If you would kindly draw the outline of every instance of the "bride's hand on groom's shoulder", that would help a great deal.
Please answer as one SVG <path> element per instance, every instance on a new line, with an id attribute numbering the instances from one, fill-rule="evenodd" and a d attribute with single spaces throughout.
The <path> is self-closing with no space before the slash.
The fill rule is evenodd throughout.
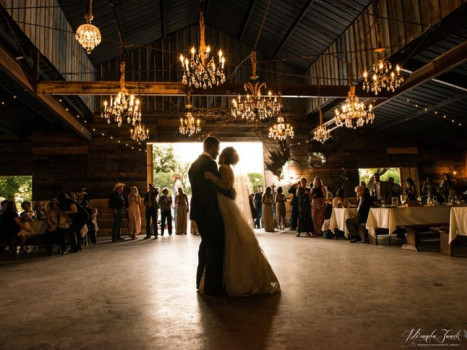
<path id="1" fill-rule="evenodd" d="M 214 176 L 211 172 L 207 171 L 204 173 L 205 180 L 206 179 L 211 180 Z"/>

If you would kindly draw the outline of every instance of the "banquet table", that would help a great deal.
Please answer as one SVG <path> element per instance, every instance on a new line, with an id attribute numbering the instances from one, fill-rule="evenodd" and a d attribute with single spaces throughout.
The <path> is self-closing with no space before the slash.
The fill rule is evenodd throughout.
<path id="1" fill-rule="evenodd" d="M 455 240 L 458 235 L 467 236 L 467 207 L 452 207 L 450 211 L 450 215 L 449 238 L 449 245 Z"/>
<path id="2" fill-rule="evenodd" d="M 375 228 L 385 228 L 389 230 L 389 236 L 398 228 L 405 228 L 407 232 L 407 244 L 403 244 L 403 249 L 413 250 L 417 251 L 416 242 L 416 229 L 425 227 L 449 225 L 451 206 L 439 206 L 411 207 L 383 208 L 371 208 L 367 219 L 366 227 L 369 233 L 372 237 L 376 237 Z"/>
<path id="3" fill-rule="evenodd" d="M 346 220 L 351 217 L 357 215 L 357 208 L 333 208 L 330 220 L 329 228 L 334 234 L 336 229 L 341 230 L 339 231 L 344 231 L 345 237 L 348 237 L 348 231 L 346 225 Z"/>

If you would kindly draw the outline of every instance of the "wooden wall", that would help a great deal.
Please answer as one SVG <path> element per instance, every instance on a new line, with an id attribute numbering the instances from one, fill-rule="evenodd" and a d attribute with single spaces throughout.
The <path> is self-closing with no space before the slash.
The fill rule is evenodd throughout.
<path id="1" fill-rule="evenodd" d="M 376 35 L 374 10 L 371 4 L 325 52 L 312 64 L 308 70 L 309 81 L 312 85 L 318 82 L 318 77 L 321 84 L 336 85 L 347 85 L 346 61 L 350 63 L 353 80 L 361 79 L 365 70 L 371 70 L 372 65 L 378 58 L 378 54 L 372 50 L 378 46 Z M 380 28 L 382 44 L 387 50 L 383 53 L 384 58 L 388 58 L 441 20 L 467 1 L 467 0 L 378 0 L 378 6 L 380 18 L 378 22 Z M 308 111 L 312 111 L 318 108 L 317 100 L 309 100 Z"/>
<path id="2" fill-rule="evenodd" d="M 75 40 L 75 34 L 60 7 L 57 0 L 5 0 L 5 7 L 12 17 L 42 55 L 46 57 L 63 76 L 65 80 L 82 81 L 94 80 L 94 68 L 81 45 Z M 87 96 L 80 96 L 91 111 L 94 110 L 94 98 Z M 85 9 L 85 3 L 81 1 L 83 12 Z"/>

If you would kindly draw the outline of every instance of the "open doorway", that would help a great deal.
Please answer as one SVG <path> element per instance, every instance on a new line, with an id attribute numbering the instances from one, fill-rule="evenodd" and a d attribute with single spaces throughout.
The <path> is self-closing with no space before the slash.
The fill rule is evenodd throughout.
<path id="1" fill-rule="evenodd" d="M 15 203 L 17 208 L 21 208 L 21 203 L 25 201 L 32 201 L 32 176 L 0 176 L 0 201 L 7 200 L 13 200 Z"/>

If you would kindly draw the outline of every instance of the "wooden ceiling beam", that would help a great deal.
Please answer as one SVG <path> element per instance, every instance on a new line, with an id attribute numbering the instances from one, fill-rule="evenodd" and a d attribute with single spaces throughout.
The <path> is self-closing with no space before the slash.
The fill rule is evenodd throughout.
<path id="1" fill-rule="evenodd" d="M 245 34 L 246 34 L 248 26 L 250 21 L 253 16 L 253 14 L 258 2 L 258 0 L 250 0 L 250 3 L 248 8 L 247 15 L 244 19 L 241 25 L 241 31 L 237 39 L 241 42 L 243 42 Z"/>
<path id="2" fill-rule="evenodd" d="M 81 136 L 89 140 L 92 140 L 92 133 L 87 129 L 67 111 L 65 109 L 57 100 L 51 96 L 43 95 L 36 95 L 35 93 L 36 98 L 45 105 L 56 115 Z M 34 93 L 35 90 L 30 78 L 24 71 L 20 64 L 13 59 L 7 51 L 0 46 L 0 68 L 23 88 L 30 93 Z"/>
<path id="3" fill-rule="evenodd" d="M 120 86 L 118 81 L 91 81 L 87 82 L 81 81 L 42 81 L 37 84 L 37 88 L 36 93 L 44 95 L 112 95 L 118 93 Z M 346 98 L 348 91 L 348 86 L 320 85 L 281 84 L 280 90 L 283 98 L 310 98 L 323 97 Z M 176 82 L 138 82 L 126 81 L 125 86 L 130 94 L 138 94 L 142 96 L 185 96 L 187 91 L 184 84 Z M 239 83 L 231 83 L 209 89 L 194 89 L 191 96 L 232 96 L 239 93 L 244 94 L 243 84 Z M 357 87 L 357 93 L 361 98 L 369 97 L 373 97 L 373 94 L 362 91 L 361 87 Z M 278 91 L 278 85 L 268 85 L 269 88 L 263 91 L 266 94 L 268 90 L 274 91 Z M 383 94 L 379 97 L 384 98 L 390 95 Z"/>

